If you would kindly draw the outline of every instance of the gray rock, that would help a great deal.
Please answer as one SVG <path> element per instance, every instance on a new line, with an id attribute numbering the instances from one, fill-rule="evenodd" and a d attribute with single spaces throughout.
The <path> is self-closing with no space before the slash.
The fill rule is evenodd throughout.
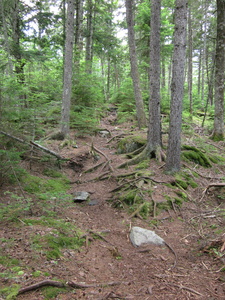
<path id="1" fill-rule="evenodd" d="M 148 244 L 160 245 L 164 245 L 165 243 L 165 241 L 153 231 L 141 228 L 142 227 L 132 227 L 131 231 L 130 232 L 130 239 L 133 245 L 136 247 Z"/>
<path id="2" fill-rule="evenodd" d="M 73 200 L 74 202 L 78 202 L 87 201 L 89 198 L 90 194 L 88 192 L 82 191 L 76 191 L 78 192 L 74 192 L 74 196 Z"/>

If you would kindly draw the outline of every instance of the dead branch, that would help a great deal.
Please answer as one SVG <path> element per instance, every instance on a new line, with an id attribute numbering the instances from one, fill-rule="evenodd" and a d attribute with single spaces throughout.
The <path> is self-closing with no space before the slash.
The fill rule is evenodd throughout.
<path id="1" fill-rule="evenodd" d="M 27 142 L 19 138 L 7 133 L 3 131 L 0 131 L 0 134 L 2 134 L 15 140 L 19 142 L 25 144 L 23 143 L 29 144 Z"/>
<path id="2" fill-rule="evenodd" d="M 18 295 L 23 294 L 30 291 L 36 290 L 42 287 L 47 286 L 52 286 L 60 288 L 67 288 L 65 287 L 77 288 L 81 289 L 93 287 L 98 287 L 113 286 L 118 285 L 123 283 L 121 282 L 111 282 L 99 283 L 87 284 L 83 282 L 80 283 L 72 281 L 68 282 L 65 284 L 62 282 L 50 280 L 44 280 L 35 284 L 22 288 L 18 291 Z"/>
<path id="3" fill-rule="evenodd" d="M 222 178 L 216 177 L 206 176 L 202 174 L 195 169 L 189 167 L 186 163 L 182 162 L 182 165 L 193 172 L 199 175 L 200 177 L 208 179 L 214 179 L 212 178 L 217 179 L 219 180 L 223 178 L 221 177 Z"/>
<path id="4" fill-rule="evenodd" d="M 195 294 L 203 297 L 203 295 L 195 290 L 191 288 L 181 285 L 179 285 L 171 283 L 166 283 L 169 285 L 176 287 L 180 289 L 183 289 Z"/>
<path id="5" fill-rule="evenodd" d="M 45 280 L 40 282 L 39 282 L 35 284 L 33 284 L 29 286 L 22 288 L 18 291 L 18 295 L 34 290 L 35 290 L 41 287 L 46 286 L 51 286 L 63 288 L 67 286 L 64 283 L 56 281 L 50 280 Z"/>
<path id="6" fill-rule="evenodd" d="M 26 141 L 14 136 L 3 131 L 0 131 L 0 134 L 2 134 L 15 140 L 19 142 L 24 144 L 31 145 L 42 150 L 43 151 L 56 157 L 57 159 L 62 160 L 69 160 L 67 159 L 66 159 L 61 156 L 57 153 L 51 150 L 47 149 L 47 148 L 36 143 L 32 141 L 29 142 L 29 143 Z"/>
<path id="7" fill-rule="evenodd" d="M 72 281 L 67 283 L 68 285 L 69 286 L 74 288 L 78 288 L 82 289 L 87 288 L 100 287 L 113 286 L 122 284 L 122 282 L 112 282 L 98 283 L 88 284 L 81 282 L 83 283 L 79 283 Z"/>
<path id="8" fill-rule="evenodd" d="M 43 151 L 56 157 L 57 159 L 62 160 L 69 160 L 61 156 L 57 153 L 53 151 L 48 149 L 45 147 L 38 144 L 34 142 L 30 141 L 30 144 L 36 147 L 37 148 L 39 148 Z"/>
<path id="9" fill-rule="evenodd" d="M 126 135 L 125 133 L 120 133 L 122 134 L 119 134 L 115 136 L 114 136 L 106 143 L 109 143 L 116 138 Z"/>
<path id="10" fill-rule="evenodd" d="M 224 187 L 225 185 L 225 183 L 221 183 L 220 182 L 216 183 L 211 183 L 206 187 L 202 193 L 202 196 L 200 200 L 201 202 L 207 192 L 209 188 L 214 187 Z"/>
<path id="11" fill-rule="evenodd" d="M 140 212 L 143 207 L 145 206 L 146 202 L 143 203 L 139 206 L 138 207 L 129 217 L 130 218 L 132 218 L 138 215 L 139 215 Z"/>
<path id="12" fill-rule="evenodd" d="M 94 171 L 104 164 L 106 163 L 104 162 L 102 162 L 98 164 L 92 167 L 91 167 L 83 172 L 84 173 L 88 173 Z"/>

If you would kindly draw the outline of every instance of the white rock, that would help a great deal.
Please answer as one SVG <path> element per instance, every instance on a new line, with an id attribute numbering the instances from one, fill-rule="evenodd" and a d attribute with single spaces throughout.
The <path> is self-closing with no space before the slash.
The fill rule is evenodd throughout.
<path id="1" fill-rule="evenodd" d="M 136 226 L 137 227 L 132 227 L 131 231 L 130 232 L 130 239 L 133 245 L 136 247 L 148 244 L 163 245 L 165 244 L 165 241 L 153 231 L 141 228 Z"/>

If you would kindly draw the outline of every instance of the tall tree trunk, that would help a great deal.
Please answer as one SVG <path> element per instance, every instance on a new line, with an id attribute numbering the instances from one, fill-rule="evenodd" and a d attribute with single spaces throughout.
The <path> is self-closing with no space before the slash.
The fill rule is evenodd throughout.
<path id="1" fill-rule="evenodd" d="M 17 76 L 17 80 L 23 87 L 25 83 L 25 76 L 24 72 L 25 60 L 22 59 L 21 44 L 20 45 L 21 33 L 21 21 L 19 11 L 20 0 L 16 0 L 12 2 L 11 14 L 12 12 L 12 37 L 13 41 L 12 46 L 12 54 L 15 58 L 16 62 L 15 67 L 15 72 Z M 26 95 L 25 93 L 20 95 L 20 99 L 23 103 L 24 107 L 27 107 L 26 99 Z"/>
<path id="2" fill-rule="evenodd" d="M 70 122 L 70 110 L 71 102 L 72 80 L 72 67 L 73 55 L 74 33 L 74 22 L 75 4 L 75 0 L 68 0 L 67 3 L 67 10 L 66 29 L 65 52 L 64 70 L 63 87 L 62 109 L 61 112 L 61 127 L 60 132 L 63 138 L 65 138 L 68 134 L 69 136 Z"/>
<path id="3" fill-rule="evenodd" d="M 192 59 L 193 51 L 193 46 L 192 27 L 192 22 L 191 11 L 191 7 L 189 7 L 188 12 L 188 86 L 189 104 L 189 108 L 190 114 L 192 117 L 193 111 L 193 101 L 192 92 L 193 74 L 193 63 Z"/>
<path id="4" fill-rule="evenodd" d="M 152 155 L 150 156 L 156 156 L 156 154 L 161 147 L 161 125 L 160 96 L 160 30 L 161 20 L 160 22 L 161 14 L 161 0 L 151 0 L 151 22 L 150 26 L 151 30 L 150 39 L 150 87 L 149 110 L 149 119 L 147 151 Z"/>
<path id="5" fill-rule="evenodd" d="M 135 35 L 134 28 L 133 7 L 133 1 L 131 0 L 126 0 L 126 17 L 128 29 L 128 40 L 130 57 L 131 73 L 133 84 L 135 98 L 136 106 L 136 110 L 138 123 L 138 127 L 141 128 L 146 126 L 146 117 L 144 109 L 144 105 L 141 93 L 140 81 L 138 69 L 137 56 L 136 52 Z"/>
<path id="6" fill-rule="evenodd" d="M 184 84 L 185 58 L 186 42 L 187 13 L 187 0 L 176 0 L 175 9 L 175 22 L 174 41 L 173 64 L 171 90 L 171 103 L 170 114 L 169 137 L 166 164 L 166 171 L 174 173 L 180 170 L 181 139 L 182 112 L 182 107 Z"/>
<path id="7" fill-rule="evenodd" d="M 225 66 L 225 0 L 217 0 L 217 35 L 216 46 L 215 69 L 215 108 L 214 125 L 213 140 L 223 140 L 224 136 L 224 80 L 225 82 L 224 76 L 225 70 L 224 72 Z"/>
<path id="8" fill-rule="evenodd" d="M 86 56 L 85 61 L 86 59 L 86 72 L 91 74 L 92 72 L 92 59 L 93 53 L 92 55 L 93 45 L 93 0 L 87 0 L 87 27 L 86 46 Z"/>
<path id="9" fill-rule="evenodd" d="M 79 72 L 79 70 L 81 55 L 83 46 L 82 35 L 83 16 L 83 0 L 76 0 L 76 17 L 75 36 L 75 60 L 76 72 Z"/>

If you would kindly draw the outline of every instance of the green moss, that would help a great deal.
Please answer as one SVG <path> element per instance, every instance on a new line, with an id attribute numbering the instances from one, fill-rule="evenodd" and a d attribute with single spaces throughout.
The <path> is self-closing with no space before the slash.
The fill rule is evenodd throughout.
<path id="1" fill-rule="evenodd" d="M 144 160 L 137 165 L 135 167 L 136 170 L 147 169 L 148 168 L 150 163 L 150 159 L 145 159 L 147 160 Z"/>
<path id="2" fill-rule="evenodd" d="M 59 192 L 66 191 L 68 187 L 69 181 L 66 177 L 62 176 L 60 178 L 50 179 L 45 180 L 47 179 L 40 178 L 36 176 L 30 175 L 27 174 L 22 180 L 24 186 L 24 190 L 29 193 L 32 194 L 36 194 L 43 193 L 51 191 L 52 192 Z"/>
<path id="3" fill-rule="evenodd" d="M 129 205 L 129 206 L 134 204 L 135 203 L 139 203 L 143 200 L 142 199 L 137 192 L 136 188 L 135 190 L 133 190 L 127 191 L 122 193 L 119 198 L 121 202 L 123 202 L 128 205 Z"/>
<path id="4" fill-rule="evenodd" d="M 72 249 L 76 249 L 80 248 L 83 244 L 84 240 L 80 238 L 80 233 L 73 224 L 69 222 L 65 222 L 65 220 L 56 220 L 49 218 L 43 218 L 38 221 L 27 219 L 25 222 L 28 224 L 41 224 L 42 226 L 46 226 L 52 228 L 51 233 L 41 236 L 35 235 L 32 239 L 32 244 L 35 250 L 45 252 L 47 259 L 59 259 L 62 255 L 61 249 L 65 248 Z"/>
<path id="5" fill-rule="evenodd" d="M 181 187 L 186 190 L 188 187 L 188 182 L 184 180 L 183 180 L 180 178 L 176 178 L 175 182 L 179 188 L 180 187 Z"/>
<path id="6" fill-rule="evenodd" d="M 183 145 L 182 148 L 182 157 L 187 160 L 190 160 L 202 166 L 207 168 L 212 166 L 209 159 L 206 154 L 205 154 L 200 150 L 195 147 L 187 145 Z"/>
<path id="7" fill-rule="evenodd" d="M 6 287 L 2 289 L 0 289 L 0 295 L 4 297 L 4 299 L 8 300 L 12 300 L 16 299 L 17 296 L 19 291 L 20 287 L 19 285 L 11 285 L 8 287 Z"/>
<path id="8" fill-rule="evenodd" d="M 58 297 L 57 296 L 62 293 L 65 293 L 66 292 L 66 288 L 62 288 L 50 287 L 44 287 L 42 290 L 42 294 L 44 295 L 45 299 L 46 300 L 54 299 L 58 299 Z"/>

